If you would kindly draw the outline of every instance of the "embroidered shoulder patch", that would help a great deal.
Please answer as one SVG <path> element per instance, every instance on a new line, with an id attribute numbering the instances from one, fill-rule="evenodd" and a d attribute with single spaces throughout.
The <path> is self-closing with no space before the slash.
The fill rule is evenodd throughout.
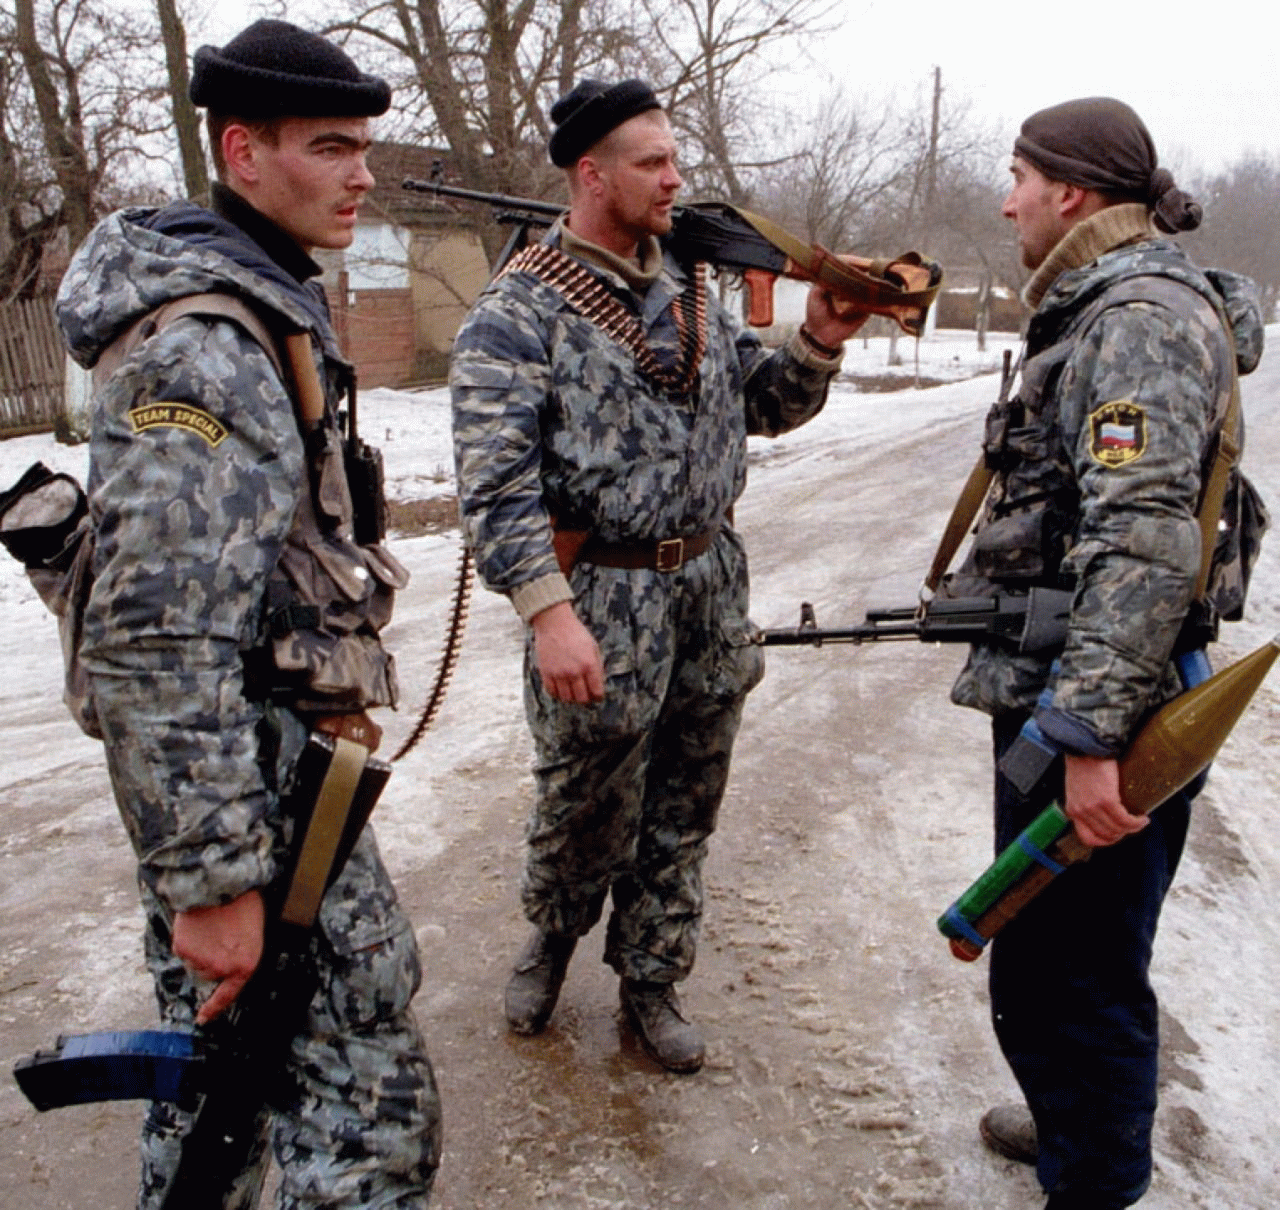
<path id="1" fill-rule="evenodd" d="M 216 448 L 228 435 L 227 427 L 206 411 L 193 405 L 168 402 L 156 402 L 131 409 L 128 414 L 135 434 L 157 427 L 176 427 L 195 433 L 206 441 L 211 448 Z"/>
<path id="2" fill-rule="evenodd" d="M 1107 403 L 1096 409 L 1089 417 L 1091 437 L 1090 452 L 1095 461 L 1108 468 L 1113 468 L 1137 461 L 1145 453 L 1147 439 L 1145 410 L 1129 401 L 1122 400 Z"/>

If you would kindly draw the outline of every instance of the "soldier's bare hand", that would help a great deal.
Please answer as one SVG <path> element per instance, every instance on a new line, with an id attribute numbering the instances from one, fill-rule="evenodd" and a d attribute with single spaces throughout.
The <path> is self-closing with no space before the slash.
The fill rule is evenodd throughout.
<path id="1" fill-rule="evenodd" d="M 197 1014 L 196 1023 L 203 1025 L 229 1008 L 254 972 L 262 956 L 265 921 L 265 907 L 260 891 L 253 890 L 224 905 L 192 909 L 175 915 L 173 927 L 173 951 L 194 975 L 217 985 Z"/>
<path id="2" fill-rule="evenodd" d="M 1149 822 L 1146 816 L 1131 814 L 1123 805 L 1120 795 L 1119 767 L 1116 760 L 1067 755 L 1065 759 L 1065 812 L 1072 821 L 1081 840 L 1093 847 L 1107 846 L 1143 829 Z"/>
<path id="3" fill-rule="evenodd" d="M 602 657 L 594 637 L 578 618 L 570 602 L 562 602 L 535 615 L 531 623 L 538 669 L 547 692 L 557 700 L 585 704 L 602 701 L 604 696 L 604 677 Z"/>
<path id="4" fill-rule="evenodd" d="M 806 304 L 805 328 L 818 342 L 833 347 L 838 347 L 861 327 L 869 317 L 869 313 L 837 298 L 832 292 L 820 285 L 814 284 L 810 289 Z"/>

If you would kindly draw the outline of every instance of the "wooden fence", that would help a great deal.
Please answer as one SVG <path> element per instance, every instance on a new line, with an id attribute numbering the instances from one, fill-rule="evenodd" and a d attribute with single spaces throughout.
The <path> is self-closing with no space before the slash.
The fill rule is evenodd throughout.
<path id="1" fill-rule="evenodd" d="M 54 314 L 53 297 L 46 297 L 0 305 L 0 437 L 50 430 L 58 424 L 62 415 L 65 372 L 65 352 Z"/>

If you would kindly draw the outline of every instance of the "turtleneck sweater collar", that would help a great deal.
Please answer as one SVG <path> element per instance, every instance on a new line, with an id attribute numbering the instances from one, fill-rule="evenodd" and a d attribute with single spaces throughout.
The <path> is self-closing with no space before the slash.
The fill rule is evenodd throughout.
<path id="1" fill-rule="evenodd" d="M 1107 252 L 1123 245 L 1156 236 L 1147 207 L 1140 203 L 1123 203 L 1107 207 L 1074 226 L 1055 246 L 1024 287 L 1023 300 L 1033 310 L 1037 308 L 1057 278 L 1066 272 L 1083 267 Z"/>

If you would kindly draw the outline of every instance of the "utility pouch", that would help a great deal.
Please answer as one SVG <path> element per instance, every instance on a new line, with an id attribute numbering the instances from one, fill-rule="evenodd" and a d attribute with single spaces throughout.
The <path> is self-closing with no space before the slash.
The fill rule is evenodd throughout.
<path id="1" fill-rule="evenodd" d="M 93 583 L 94 530 L 83 489 L 72 476 L 53 472 L 39 461 L 31 466 L 12 488 L 0 495 L 0 543 L 24 565 L 31 583 L 58 622 L 64 662 L 64 701 L 77 724 L 91 738 L 101 738 L 86 674 L 79 655 L 86 607 Z"/>
<path id="2" fill-rule="evenodd" d="M 1055 578 L 1064 553 L 1064 530 L 1046 501 L 1042 500 L 1039 507 L 1023 509 L 994 519 L 975 535 L 970 557 L 973 570 L 981 576 L 997 582 L 1051 580 Z"/>
<path id="3" fill-rule="evenodd" d="M 1015 408 L 1021 418 L 1022 406 L 1016 399 L 1012 401 L 1001 399 L 990 407 L 985 420 L 983 447 L 984 460 L 988 469 L 996 473 L 1008 469 L 1011 459 L 1007 448 L 1009 430 L 1015 423 L 1013 412 Z"/>
<path id="4" fill-rule="evenodd" d="M 80 485 L 72 476 L 53 472 L 41 462 L 35 462 L 12 487 L 0 495 L 0 543 L 29 570 L 38 569 L 65 570 L 75 557 L 71 540 L 88 511 L 86 495 Z"/>

